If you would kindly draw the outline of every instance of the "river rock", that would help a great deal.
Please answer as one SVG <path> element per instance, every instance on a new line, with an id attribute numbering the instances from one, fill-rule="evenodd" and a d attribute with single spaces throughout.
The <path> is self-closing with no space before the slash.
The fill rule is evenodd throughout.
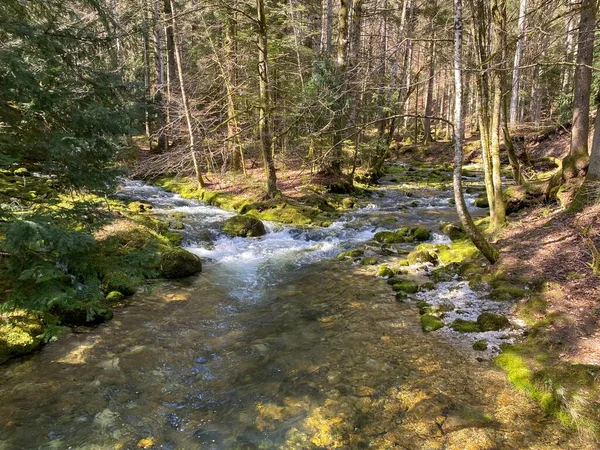
<path id="1" fill-rule="evenodd" d="M 504 315 L 495 313 L 485 312 L 477 316 L 477 323 L 482 331 L 499 331 L 506 328 L 510 327 L 510 322 Z"/>
<path id="2" fill-rule="evenodd" d="M 440 226 L 440 230 L 443 234 L 447 236 L 452 240 L 456 240 L 460 239 L 464 237 L 464 232 L 461 226 L 453 223 L 445 223 Z"/>
<path id="3" fill-rule="evenodd" d="M 7 320 L 0 320 L 0 363 L 2 363 L 10 358 L 28 354 L 34 350 L 42 344 L 42 340 L 38 337 L 43 331 L 43 327 L 41 323 L 38 319 L 31 317 L 21 317 Z"/>
<path id="4" fill-rule="evenodd" d="M 404 237 L 396 233 L 388 231 L 383 231 L 375 234 L 374 238 L 377 242 L 382 243 L 389 243 L 387 244 L 396 243 L 401 243 L 405 241 Z"/>
<path id="5" fill-rule="evenodd" d="M 202 264 L 199 257 L 183 249 L 172 249 L 162 253 L 159 268 L 160 273 L 162 277 L 170 279 L 181 278 L 187 277 L 196 274 L 202 270 Z"/>
<path id="6" fill-rule="evenodd" d="M 480 208 L 488 208 L 489 206 L 488 198 L 486 193 L 482 193 L 476 198 L 474 202 L 474 206 Z"/>
<path id="7" fill-rule="evenodd" d="M 112 319 L 113 315 L 113 310 L 106 308 L 101 308 L 90 310 L 88 308 L 81 306 L 63 306 L 55 305 L 50 311 L 52 315 L 57 316 L 60 320 L 61 324 L 73 326 L 85 326 L 96 325 Z"/>
<path id="8" fill-rule="evenodd" d="M 223 232 L 232 237 L 256 237 L 266 235 L 266 230 L 264 224 L 258 219 L 252 216 L 238 215 L 226 220 L 223 225 Z"/>

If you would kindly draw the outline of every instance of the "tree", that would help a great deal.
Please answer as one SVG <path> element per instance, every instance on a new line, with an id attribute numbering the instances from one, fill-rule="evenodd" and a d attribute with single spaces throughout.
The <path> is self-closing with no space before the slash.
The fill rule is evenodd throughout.
<path id="1" fill-rule="evenodd" d="M 462 0 L 454 0 L 455 17 L 454 26 L 454 76 L 455 96 L 454 119 L 454 160 L 453 183 L 455 201 L 458 215 L 463 228 L 476 247 L 479 249 L 489 262 L 493 264 L 498 260 L 499 256 L 497 250 L 489 244 L 474 224 L 466 205 L 463 193 L 462 186 L 463 146 L 464 127 L 463 106 L 462 108 L 463 96 L 463 73 L 462 50 L 462 33 L 463 29 L 462 14 Z"/>
<path id="2" fill-rule="evenodd" d="M 574 79 L 574 94 L 570 152 L 563 162 L 563 178 L 567 180 L 584 177 L 589 163 L 588 148 L 589 120 L 589 111 L 591 90 L 592 68 L 597 7 L 597 0 L 582 0 L 581 6 L 577 50 L 577 58 Z"/>

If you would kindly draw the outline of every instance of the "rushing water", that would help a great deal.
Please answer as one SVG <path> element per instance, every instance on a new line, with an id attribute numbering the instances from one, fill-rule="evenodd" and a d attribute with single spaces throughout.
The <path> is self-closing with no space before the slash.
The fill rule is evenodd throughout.
<path id="1" fill-rule="evenodd" d="M 325 229 L 299 229 L 268 224 L 269 234 L 257 239 L 232 239 L 219 234 L 219 224 L 232 214 L 135 182 L 124 182 L 122 194 L 154 203 L 155 214 L 185 213 L 184 246 L 205 259 L 203 274 L 177 282 L 156 282 L 117 311 L 112 321 L 97 328 L 68 335 L 33 356 L 0 368 L 0 449 L 124 449 L 147 448 L 176 449 L 322 449 L 399 448 L 410 449 L 579 448 L 542 417 L 541 411 L 510 389 L 488 362 L 481 362 L 445 340 L 440 333 L 422 334 L 415 306 L 396 302 L 387 284 L 373 276 L 374 269 L 330 260 L 335 254 L 370 240 L 377 230 L 418 224 L 436 231 L 440 222 L 454 218 L 448 203 L 451 193 L 427 189 L 412 192 L 405 186 L 383 185 L 380 194 Z M 417 201 L 418 206 L 403 209 L 399 206 Z"/>

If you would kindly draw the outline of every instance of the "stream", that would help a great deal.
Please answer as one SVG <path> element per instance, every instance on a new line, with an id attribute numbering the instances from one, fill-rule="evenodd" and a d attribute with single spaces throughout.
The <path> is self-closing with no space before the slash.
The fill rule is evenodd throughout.
<path id="1" fill-rule="evenodd" d="M 364 245 L 380 230 L 417 225 L 433 230 L 432 242 L 450 242 L 438 232 L 440 223 L 455 220 L 450 191 L 392 183 L 389 176 L 370 198 L 325 229 L 303 229 L 267 223 L 268 234 L 261 238 L 229 238 L 219 233 L 219 225 L 233 214 L 135 181 L 124 181 L 120 195 L 152 203 L 156 215 L 183 214 L 185 248 L 203 257 L 204 272 L 186 280 L 153 282 L 115 312 L 115 319 L 96 328 L 70 333 L 33 356 L 0 367 L 0 450 L 27 449 L 367 449 L 522 449 L 581 448 L 536 406 L 509 387 L 504 377 L 488 359 L 478 359 L 469 346 L 458 345 L 441 332 L 423 333 L 414 302 L 398 303 L 386 282 L 374 276 L 375 268 L 331 259 L 344 250 Z M 446 283 L 440 287 L 439 297 L 453 289 Z M 415 244 L 403 244 L 409 251 Z"/>

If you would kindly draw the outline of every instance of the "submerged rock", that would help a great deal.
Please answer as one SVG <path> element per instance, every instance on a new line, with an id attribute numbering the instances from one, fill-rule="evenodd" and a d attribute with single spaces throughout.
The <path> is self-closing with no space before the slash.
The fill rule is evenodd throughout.
<path id="1" fill-rule="evenodd" d="M 419 286 L 416 282 L 409 280 L 398 280 L 393 284 L 392 289 L 397 292 L 401 291 L 409 294 L 413 294 L 419 291 Z"/>
<path id="2" fill-rule="evenodd" d="M 488 345 L 487 341 L 482 339 L 475 342 L 472 346 L 473 349 L 477 351 L 483 351 L 487 350 L 488 346 Z"/>
<path id="3" fill-rule="evenodd" d="M 366 257 L 361 260 L 361 265 L 374 265 L 378 264 L 378 260 L 376 258 L 372 257 Z"/>
<path id="4" fill-rule="evenodd" d="M 183 249 L 172 249 L 162 253 L 160 261 L 159 270 L 162 277 L 170 279 L 181 278 L 187 277 L 202 271 L 202 264 L 200 258 L 190 252 Z"/>
<path id="5" fill-rule="evenodd" d="M 223 232 L 233 237 L 256 237 L 266 235 L 266 230 L 264 224 L 258 219 L 252 216 L 238 215 L 226 220 L 223 225 Z"/>
<path id="6" fill-rule="evenodd" d="M 348 258 L 356 259 L 361 257 L 364 255 L 364 251 L 359 249 L 352 249 L 354 250 L 350 250 L 340 253 L 337 257 L 338 260 L 342 260 Z"/>
<path id="7" fill-rule="evenodd" d="M 374 238 L 377 242 L 382 243 L 386 243 L 390 244 L 395 243 L 401 243 L 405 242 L 404 237 L 394 232 L 387 231 L 383 231 L 375 234 Z"/>
<path id="8" fill-rule="evenodd" d="M 62 325 L 79 326 L 87 326 L 101 324 L 113 318 L 113 310 L 106 308 L 90 308 L 82 306 L 54 306 L 50 311 L 53 315 L 58 317 Z"/>

